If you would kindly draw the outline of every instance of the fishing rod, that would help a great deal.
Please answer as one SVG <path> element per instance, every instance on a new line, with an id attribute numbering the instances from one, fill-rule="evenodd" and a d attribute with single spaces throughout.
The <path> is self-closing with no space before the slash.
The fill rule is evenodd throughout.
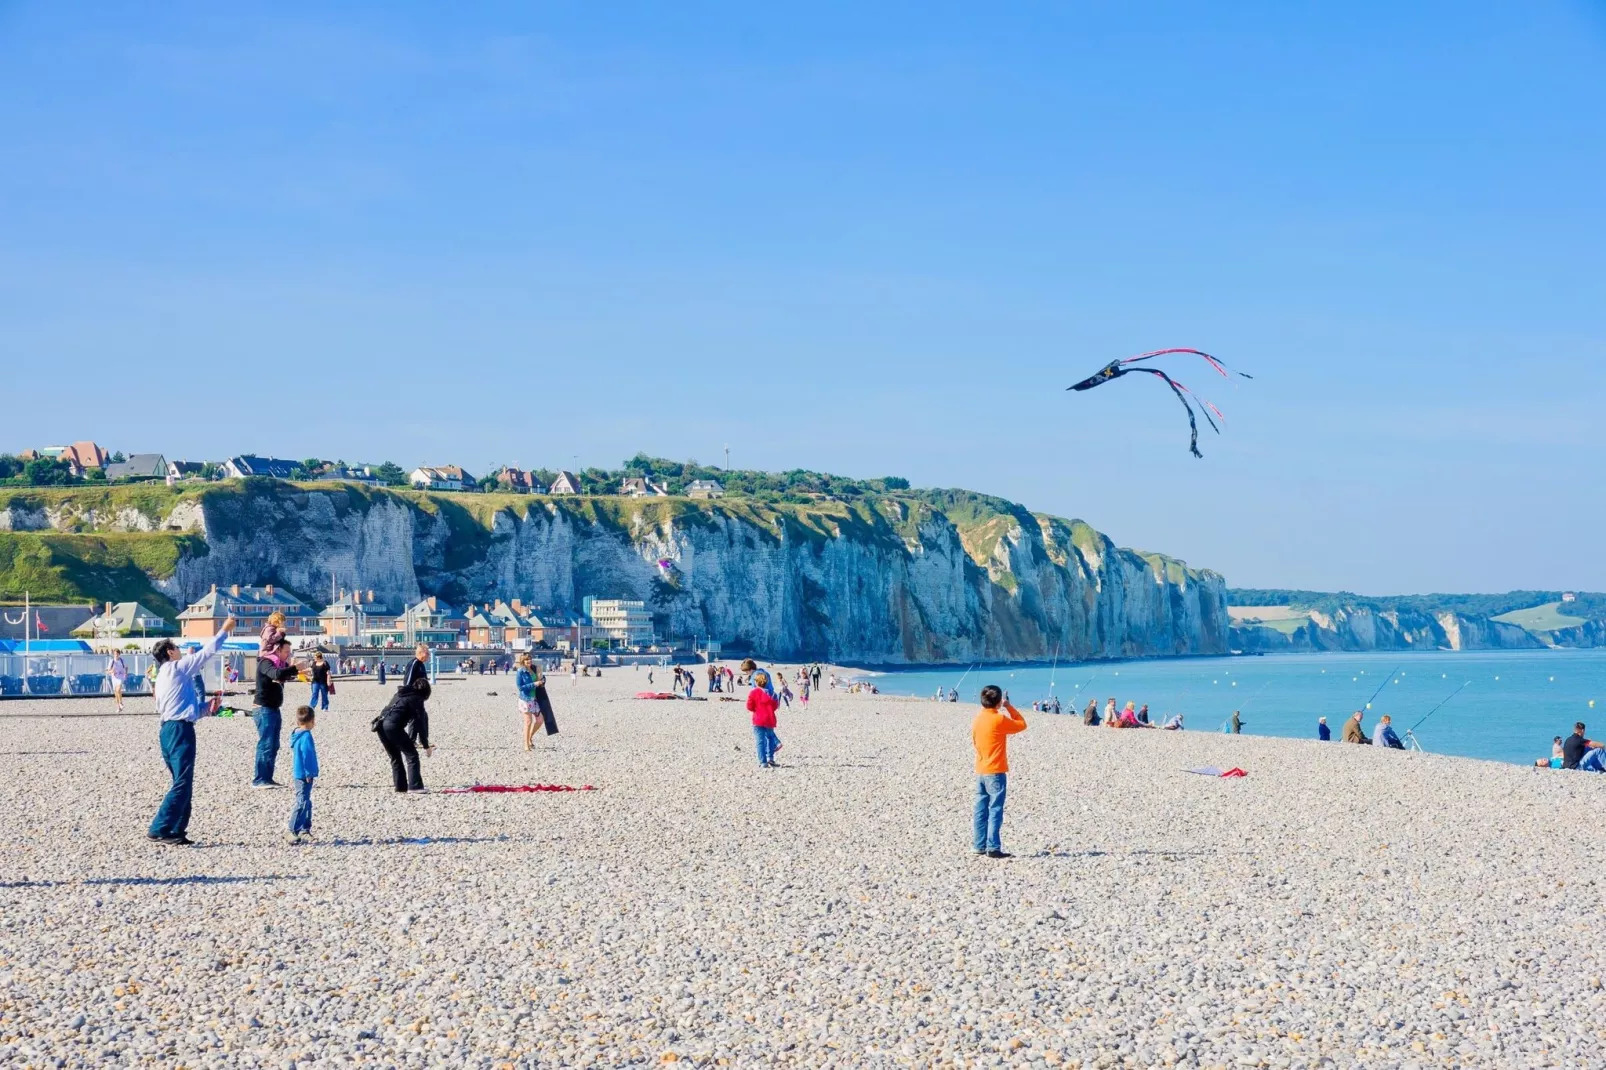
<path id="1" fill-rule="evenodd" d="M 1407 735 L 1413 734 L 1416 729 L 1430 717 L 1468 686 L 1472 681 L 1468 680 L 1434 707 L 1417 722 L 1407 730 Z"/>
<path id="2" fill-rule="evenodd" d="M 1373 702 L 1380 696 L 1382 692 L 1393 679 L 1402 666 L 1398 664 L 1385 681 L 1364 705 L 1362 709 L 1369 710 Z"/>
<path id="3" fill-rule="evenodd" d="M 1050 697 L 1052 697 L 1053 692 L 1057 675 L 1057 662 L 1058 652 L 1060 644 L 1057 641 L 1051 670 Z"/>
<path id="4" fill-rule="evenodd" d="M 953 690 L 957 692 L 964 682 L 964 681 L 979 663 L 973 663 L 966 671 L 955 686 Z"/>

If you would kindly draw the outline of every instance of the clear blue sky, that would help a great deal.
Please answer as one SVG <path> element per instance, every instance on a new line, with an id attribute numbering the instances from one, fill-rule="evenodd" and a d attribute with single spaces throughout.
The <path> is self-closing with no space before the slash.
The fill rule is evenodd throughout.
<path id="1" fill-rule="evenodd" d="M 637 451 L 759 468 L 803 467 L 983 490 L 1092 522 L 1124 544 L 1176 553 L 1237 583 L 1391 592 L 1606 586 L 1601 436 L 1606 382 L 1606 12 L 1587 2 L 1052 4 L 477 4 L 54 4 L 0 3 L 0 449 L 91 437 L 112 448 L 200 458 L 244 451 L 419 463 L 615 464 Z M 1184 363 L 1184 382 L 1213 391 L 1230 422 L 1190 458 L 1181 408 L 1157 383 L 1128 379 L 1086 395 L 1062 390 L 1114 357 L 1169 344 L 1203 346 L 1258 376 L 1225 389 Z"/>

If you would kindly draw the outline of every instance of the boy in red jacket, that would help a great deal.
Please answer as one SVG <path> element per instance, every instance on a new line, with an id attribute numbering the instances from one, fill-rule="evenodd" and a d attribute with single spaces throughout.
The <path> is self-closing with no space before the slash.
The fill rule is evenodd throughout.
<path id="1" fill-rule="evenodd" d="M 777 768 L 774 756 L 780 745 L 775 730 L 777 724 L 776 713 L 778 702 L 769 689 L 768 673 L 759 670 L 753 677 L 754 685 L 747 696 L 747 708 L 752 715 L 751 720 L 756 742 L 758 759 L 762 768 Z"/>

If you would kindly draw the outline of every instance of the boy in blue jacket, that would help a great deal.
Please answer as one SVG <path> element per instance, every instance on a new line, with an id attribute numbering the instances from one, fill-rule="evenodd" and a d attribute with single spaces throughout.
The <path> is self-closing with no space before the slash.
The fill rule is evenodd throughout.
<path id="1" fill-rule="evenodd" d="M 311 839 L 312 823 L 312 807 L 311 794 L 314 781 L 319 774 L 318 762 L 312 732 L 315 722 L 315 712 L 311 706 L 300 706 L 296 712 L 297 727 L 291 734 L 289 743 L 292 759 L 292 776 L 296 791 L 296 804 L 289 823 L 292 844 L 300 844 L 305 836 Z"/>

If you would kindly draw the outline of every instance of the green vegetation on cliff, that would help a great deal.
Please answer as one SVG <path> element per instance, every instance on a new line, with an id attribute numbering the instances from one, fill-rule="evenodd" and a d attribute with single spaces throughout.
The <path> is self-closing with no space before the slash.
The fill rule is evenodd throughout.
<path id="1" fill-rule="evenodd" d="M 154 585 L 152 580 L 172 577 L 182 557 L 204 555 L 208 548 L 199 536 L 165 533 L 111 533 L 90 535 L 47 532 L 14 532 L 0 537 L 0 601 L 19 601 L 26 591 L 33 601 L 66 603 L 138 601 L 172 621 L 178 610 Z"/>
<path id="2" fill-rule="evenodd" d="M 446 527 L 444 571 L 450 572 L 483 560 L 495 539 L 498 516 L 517 520 L 538 509 L 561 515 L 574 524 L 611 530 L 634 540 L 671 527 L 738 524 L 760 539 L 823 542 L 840 538 L 887 547 L 917 548 L 927 524 L 952 524 L 968 557 L 1008 590 L 1015 582 L 998 553 L 1000 544 L 1019 530 L 1042 534 L 1045 549 L 1057 564 L 1067 564 L 1073 551 L 1101 555 L 1109 544 L 1084 522 L 1036 514 L 1008 500 L 958 489 L 910 489 L 902 479 L 852 480 L 801 471 L 779 474 L 726 472 L 638 457 L 624 471 L 668 482 L 717 477 L 729 487 L 747 487 L 720 499 L 696 500 L 680 496 L 630 498 L 613 494 L 538 496 L 502 492 L 446 493 L 328 481 L 295 483 L 256 478 L 168 487 L 160 483 L 78 485 L 64 488 L 0 488 L 0 508 L 16 527 L 51 526 L 49 531 L 0 531 L 0 599 L 19 598 L 25 590 L 44 600 L 85 601 L 137 599 L 165 612 L 171 608 L 151 583 L 172 575 L 180 556 L 206 553 L 205 538 L 180 534 L 175 528 L 194 524 L 196 504 L 204 507 L 208 537 L 266 536 L 293 540 L 310 504 L 341 517 L 397 504 Z M 1144 555 L 1159 574 L 1175 581 L 1192 574 L 1182 563 L 1159 555 Z M 181 505 L 187 517 L 174 518 Z"/>

